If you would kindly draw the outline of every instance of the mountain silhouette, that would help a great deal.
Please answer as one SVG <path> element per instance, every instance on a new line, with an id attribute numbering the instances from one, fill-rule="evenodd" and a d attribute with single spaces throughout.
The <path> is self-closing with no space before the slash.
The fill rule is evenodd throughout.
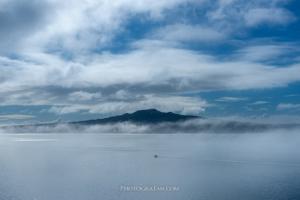
<path id="1" fill-rule="evenodd" d="M 129 122 L 133 123 L 150 124 L 160 123 L 167 122 L 177 122 L 182 121 L 199 118 L 201 118 L 197 116 L 187 115 L 182 115 L 170 112 L 162 112 L 155 109 L 149 109 L 145 110 L 140 110 L 133 113 L 126 113 L 122 115 L 115 116 L 101 119 L 88 120 L 84 121 L 72 122 L 69 124 L 84 125 L 88 125 L 103 124 L 112 123 Z"/>

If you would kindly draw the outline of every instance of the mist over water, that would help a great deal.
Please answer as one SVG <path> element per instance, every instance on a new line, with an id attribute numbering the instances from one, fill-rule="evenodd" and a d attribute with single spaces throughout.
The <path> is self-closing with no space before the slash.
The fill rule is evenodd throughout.
<path id="1" fill-rule="evenodd" d="M 47 124 L 26 125 L 8 126 L 0 126 L 0 133 L 140 133 L 189 133 L 239 133 L 258 133 L 274 131 L 294 131 L 300 129 L 300 123 L 292 123 L 284 122 L 278 123 L 263 121 L 252 121 L 246 120 L 242 121 L 234 120 L 201 119 L 196 119 L 194 120 L 189 120 L 172 123 L 143 123 L 125 122 L 115 123 L 95 124 L 87 125 L 67 123 Z"/>
<path id="2" fill-rule="evenodd" d="M 122 199 L 126 200 L 155 199 L 173 199 L 177 200 L 188 199 L 252 199 L 300 199 L 300 161 L 299 152 L 300 134 L 296 131 L 275 131 L 259 134 L 120 134 L 0 134 L 0 200 L 7 200 L 71 200 Z M 176 187 L 174 191 L 164 191 L 138 190 L 137 187 L 147 189 L 155 187 Z M 124 187 L 132 187 L 125 191 Z"/>

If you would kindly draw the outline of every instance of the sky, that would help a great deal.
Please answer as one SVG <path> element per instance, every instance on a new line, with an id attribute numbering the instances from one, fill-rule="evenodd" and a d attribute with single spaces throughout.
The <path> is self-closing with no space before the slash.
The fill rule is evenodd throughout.
<path id="1" fill-rule="evenodd" d="M 296 0 L 116 0 L 70 0 L 66 1 L 56 0 L 0 0 L 0 124 L 21 124 L 60 121 L 73 121 L 104 117 L 142 109 L 152 108 L 184 114 L 191 114 L 214 118 L 263 118 L 285 120 L 300 119 L 300 2 Z"/>

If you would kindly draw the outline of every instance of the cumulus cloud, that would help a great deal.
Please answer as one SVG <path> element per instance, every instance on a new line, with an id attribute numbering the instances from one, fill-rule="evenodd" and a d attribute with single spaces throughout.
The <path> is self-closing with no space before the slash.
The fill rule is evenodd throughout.
<path id="1" fill-rule="evenodd" d="M 252 26 L 263 23 L 274 24 L 283 24 L 288 23 L 296 18 L 290 12 L 282 7 L 283 1 L 274 0 L 268 1 L 257 1 L 231 0 L 210 2 L 211 6 L 207 7 L 207 0 L 162 0 L 158 2 L 154 2 L 149 0 L 116 0 L 112 2 L 107 0 L 98 1 L 96 0 L 71 0 L 67 2 L 55 0 L 29 1 L 12 1 L 1 1 L 0 20 L 1 27 L 0 33 L 3 50 L 22 51 L 20 52 L 34 51 L 55 52 L 55 53 L 76 55 L 89 52 L 91 50 L 108 45 L 113 41 L 114 37 L 125 32 L 127 22 L 134 16 L 144 15 L 146 21 L 163 21 L 170 11 L 184 5 L 199 6 L 205 9 L 202 19 L 201 24 L 192 24 L 194 25 L 180 24 L 170 25 L 161 29 L 157 34 L 160 35 L 165 32 L 171 37 L 168 39 L 183 41 L 214 41 L 222 39 L 228 32 L 232 33 L 237 30 L 233 27 L 248 26 Z M 12 48 L 17 45 L 19 48 Z"/>
<path id="2" fill-rule="evenodd" d="M 117 0 L 113 1 L 104 0 L 100 1 L 94 0 L 87 0 L 83 1 L 77 0 L 72 0 L 67 2 L 55 0 L 43 0 L 50 4 L 53 8 L 53 10 L 44 10 L 51 15 L 51 19 L 37 31 L 33 32 L 31 36 L 26 39 L 26 45 L 30 45 L 34 48 L 45 49 L 52 51 L 66 51 L 72 54 L 75 53 L 82 53 L 109 44 L 114 37 L 119 33 L 123 31 L 125 25 L 128 19 L 133 15 L 145 14 L 149 20 L 159 20 L 163 18 L 165 10 L 194 1 L 195 0 L 164 0 L 157 2 L 146 0 L 140 0 L 136 1 L 130 0 Z"/>

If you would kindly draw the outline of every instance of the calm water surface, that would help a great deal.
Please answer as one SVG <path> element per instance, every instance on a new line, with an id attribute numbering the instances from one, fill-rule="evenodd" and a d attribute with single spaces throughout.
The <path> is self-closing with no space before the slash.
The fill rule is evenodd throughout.
<path id="1" fill-rule="evenodd" d="M 278 200 L 293 199 L 300 199 L 300 133 L 283 133 L 249 134 L 158 134 L 0 134 L 0 200 L 124 200 L 146 200 L 150 199 L 167 200 L 213 200 L 224 199 L 233 200 L 274 199 Z M 173 187 L 173 191 L 161 190 L 152 191 L 154 187 L 166 188 Z M 157 159 L 153 155 L 158 155 Z"/>

